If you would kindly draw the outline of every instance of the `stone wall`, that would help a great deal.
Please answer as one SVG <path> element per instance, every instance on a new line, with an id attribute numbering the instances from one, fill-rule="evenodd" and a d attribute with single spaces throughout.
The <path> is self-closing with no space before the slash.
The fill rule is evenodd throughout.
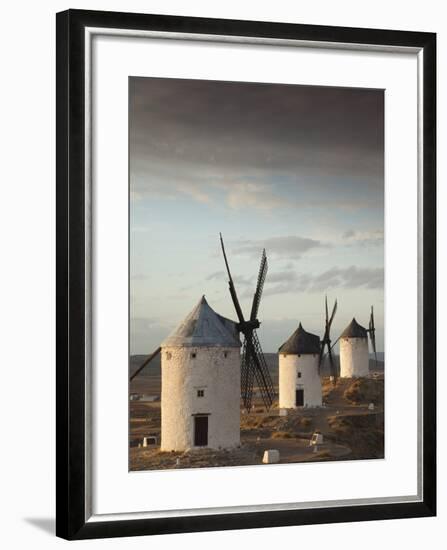
<path id="1" fill-rule="evenodd" d="M 206 347 L 167 347 L 162 349 L 161 365 L 162 379 L 161 406 L 161 451 L 181 451 L 194 448 L 194 415 L 208 415 L 208 447 L 217 449 L 234 447 L 240 444 L 240 348 Z M 199 389 L 203 394 L 203 398 L 198 395 Z"/>
<path id="2" fill-rule="evenodd" d="M 365 338 L 342 338 L 340 341 L 340 376 L 348 378 L 355 377 L 363 377 L 369 375 L 369 361 L 368 340 Z"/>
<path id="3" fill-rule="evenodd" d="M 322 405 L 322 396 L 321 379 L 318 372 L 318 366 L 319 356 L 316 354 L 295 355 L 289 354 L 279 354 L 279 408 L 296 408 L 296 389 L 300 388 L 304 388 L 304 406 L 313 407 Z M 301 373 L 301 378 L 298 377 L 298 373 Z"/>

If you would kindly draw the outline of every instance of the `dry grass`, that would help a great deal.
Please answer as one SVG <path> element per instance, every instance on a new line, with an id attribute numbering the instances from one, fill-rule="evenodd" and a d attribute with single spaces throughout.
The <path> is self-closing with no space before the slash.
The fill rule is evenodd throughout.
<path id="1" fill-rule="evenodd" d="M 330 395 L 334 389 L 335 387 L 333 383 L 330 379 L 329 377 L 323 377 L 322 380 L 322 393 L 323 401 L 325 401 Z"/>
<path id="2" fill-rule="evenodd" d="M 130 469 L 134 471 L 152 469 L 162 469 L 193 468 L 244 465 L 260 464 L 260 457 L 257 457 L 255 451 L 244 447 L 231 450 L 219 450 L 203 449 L 199 451 L 185 452 L 162 452 L 157 449 L 134 448 L 130 449 Z"/>
<path id="3" fill-rule="evenodd" d="M 312 424 L 313 420 L 311 417 L 301 417 L 300 420 L 300 425 L 303 427 L 308 427 Z"/>
<path id="4" fill-rule="evenodd" d="M 383 380 L 378 379 L 360 378 L 352 382 L 344 392 L 343 396 L 349 403 L 358 404 L 364 403 L 365 404 L 373 403 L 376 405 L 383 405 L 383 393 L 384 395 Z"/>
<path id="5" fill-rule="evenodd" d="M 271 435 L 272 439 L 290 439 L 293 437 L 294 437 L 290 432 L 278 431 L 277 432 L 273 432 Z"/>
<path id="6" fill-rule="evenodd" d="M 264 422 L 264 418 L 263 417 L 259 417 L 247 415 L 241 417 L 241 429 L 255 429 L 263 427 Z"/>
<path id="7" fill-rule="evenodd" d="M 331 459 L 332 457 L 331 453 L 329 451 L 325 450 L 317 453 L 315 453 L 314 457 L 319 460 L 326 459 Z"/>
<path id="8" fill-rule="evenodd" d="M 336 435 L 336 442 L 343 444 L 348 444 L 352 450 L 352 458 L 383 458 L 384 454 L 384 434 L 383 413 L 378 414 L 368 414 L 337 416 L 331 416 L 327 418 L 331 431 Z"/>

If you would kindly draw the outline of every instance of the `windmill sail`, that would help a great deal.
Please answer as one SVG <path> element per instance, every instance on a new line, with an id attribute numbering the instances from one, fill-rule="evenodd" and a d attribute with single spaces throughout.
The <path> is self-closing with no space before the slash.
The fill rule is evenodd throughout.
<path id="1" fill-rule="evenodd" d="M 143 369 L 145 367 L 160 353 L 162 347 L 158 347 L 154 352 L 147 357 L 144 361 L 130 377 L 130 381 L 132 381 Z"/>
<path id="2" fill-rule="evenodd" d="M 265 358 L 259 340 L 255 331 L 260 325 L 259 321 L 257 317 L 264 284 L 268 268 L 268 264 L 265 250 L 263 250 L 259 272 L 251 310 L 250 319 L 246 321 L 243 315 L 229 267 L 222 236 L 220 233 L 221 246 L 229 280 L 229 289 L 239 322 L 238 327 L 239 331 L 244 334 L 244 340 L 241 364 L 241 395 L 245 407 L 248 411 L 252 406 L 253 386 L 255 378 L 264 404 L 268 408 L 272 405 L 275 394 L 274 388 Z"/>
<path id="3" fill-rule="evenodd" d="M 222 235 L 220 233 L 221 246 L 223 254 L 227 272 L 229 280 L 229 289 L 239 322 L 240 323 L 244 323 L 244 319 L 241 307 L 239 303 L 237 295 L 234 284 L 229 267 L 229 266 L 224 246 Z"/>
<path id="4" fill-rule="evenodd" d="M 369 330 L 368 330 L 374 354 L 375 360 L 375 367 L 377 370 L 377 356 L 376 345 L 375 332 L 374 317 L 374 313 L 373 306 L 371 306 L 370 320 L 369 323 Z"/>
<path id="5" fill-rule="evenodd" d="M 323 338 L 321 342 L 320 354 L 319 361 L 319 368 L 321 371 L 321 367 L 325 354 L 325 348 L 327 348 L 326 354 L 329 358 L 330 370 L 331 375 L 335 385 L 337 378 L 337 368 L 332 353 L 332 349 L 330 335 L 330 329 L 336 313 L 338 305 L 336 299 L 330 316 L 328 308 L 327 297 L 325 299 L 325 329 Z"/>
<path id="6" fill-rule="evenodd" d="M 268 267 L 267 259 L 265 249 L 263 249 L 260 267 L 258 277 L 256 289 L 253 300 L 252 308 L 250 318 L 252 321 L 256 319 L 258 313 L 260 302 L 261 297 L 266 276 Z"/>
<path id="7" fill-rule="evenodd" d="M 261 346 L 257 334 L 253 330 L 252 337 L 253 348 L 252 346 L 253 359 L 255 366 L 254 372 L 261 396 L 264 404 L 266 408 L 270 408 L 273 402 L 275 391 L 266 360 L 261 348 Z"/>
<path id="8" fill-rule="evenodd" d="M 245 407 L 249 410 L 251 406 L 253 390 L 254 376 L 254 372 L 255 368 L 252 364 L 253 359 L 251 353 L 247 349 L 247 339 L 244 340 L 241 362 L 241 396 Z"/>

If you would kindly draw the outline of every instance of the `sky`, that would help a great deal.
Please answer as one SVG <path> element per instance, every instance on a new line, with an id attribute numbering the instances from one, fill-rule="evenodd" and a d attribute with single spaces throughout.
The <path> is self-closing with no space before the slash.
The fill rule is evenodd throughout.
<path id="1" fill-rule="evenodd" d="M 324 299 L 327 294 L 330 307 L 336 298 L 339 306 L 330 332 L 333 342 L 354 316 L 361 325 L 368 326 L 370 307 L 374 306 L 378 351 L 384 350 L 384 96 L 382 90 L 133 77 L 129 78 L 130 268 L 130 352 L 146 354 L 152 352 L 195 306 L 203 294 L 217 313 L 236 320 L 218 237 L 222 231 L 236 289 L 244 312 L 249 315 L 263 247 L 267 254 L 269 267 L 259 311 L 259 336 L 264 352 L 275 352 L 302 321 L 304 329 L 322 336 L 324 328 Z"/>

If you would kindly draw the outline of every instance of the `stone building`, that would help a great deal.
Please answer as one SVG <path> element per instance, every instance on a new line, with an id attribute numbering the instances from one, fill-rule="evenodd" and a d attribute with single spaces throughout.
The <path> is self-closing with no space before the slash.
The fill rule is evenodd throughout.
<path id="1" fill-rule="evenodd" d="M 369 362 L 368 339 L 367 330 L 357 323 L 354 317 L 351 322 L 342 333 L 340 337 L 340 376 L 346 378 L 364 377 L 369 375 Z"/>
<path id="2" fill-rule="evenodd" d="M 208 304 L 204 296 L 197 305 L 174 332 L 161 343 L 161 368 L 162 382 L 161 405 L 161 451 L 183 451 L 194 448 L 207 447 L 216 449 L 236 447 L 240 444 L 240 367 L 241 363 L 239 334 L 235 322 L 218 315 Z"/>
<path id="3" fill-rule="evenodd" d="M 298 328 L 284 344 L 279 348 L 279 408 L 317 407 L 322 405 L 322 393 L 321 380 L 319 370 L 320 338 L 316 335 L 306 332 L 300 323 Z"/>

